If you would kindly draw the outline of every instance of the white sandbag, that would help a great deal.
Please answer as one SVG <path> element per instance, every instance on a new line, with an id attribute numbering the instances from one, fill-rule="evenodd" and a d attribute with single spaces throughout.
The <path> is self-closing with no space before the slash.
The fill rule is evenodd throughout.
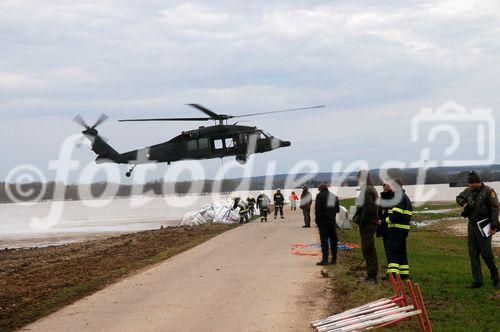
<path id="1" fill-rule="evenodd" d="M 336 222 L 339 228 L 342 229 L 351 229 L 352 227 L 350 220 L 349 213 L 349 212 L 345 207 L 341 206 L 340 207 L 340 211 L 337 215 L 336 218 Z"/>
<path id="2" fill-rule="evenodd" d="M 193 222 L 193 219 L 197 212 L 198 211 L 192 211 L 185 213 L 183 217 L 182 216 L 181 224 L 179 225 L 184 226 L 191 226 Z"/>
<path id="3" fill-rule="evenodd" d="M 211 204 L 206 205 L 201 209 L 197 211 L 193 211 L 186 213 L 183 217 L 181 222 L 181 226 L 194 226 L 201 225 L 212 222 L 215 223 L 231 224 L 238 223 L 240 219 L 239 208 L 233 210 L 232 208 L 235 203 L 231 200 L 227 199 L 222 201 Z"/>

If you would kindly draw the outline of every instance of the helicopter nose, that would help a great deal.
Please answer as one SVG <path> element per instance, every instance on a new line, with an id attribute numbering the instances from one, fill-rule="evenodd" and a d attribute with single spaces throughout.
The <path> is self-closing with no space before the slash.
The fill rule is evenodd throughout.
<path id="1" fill-rule="evenodd" d="M 291 142 L 289 141 L 281 141 L 280 144 L 281 147 L 287 147 L 291 146 Z"/>

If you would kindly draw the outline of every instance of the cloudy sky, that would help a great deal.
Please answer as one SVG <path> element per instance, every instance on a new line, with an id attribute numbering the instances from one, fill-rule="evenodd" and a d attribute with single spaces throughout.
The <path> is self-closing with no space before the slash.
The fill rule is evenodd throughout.
<path id="1" fill-rule="evenodd" d="M 254 118 L 248 120 L 278 137 L 292 141 L 292 147 L 254 157 L 254 175 L 265 174 L 269 161 L 276 161 L 276 173 L 288 173 L 299 160 L 317 160 L 322 171 L 330 171 L 334 161 L 341 161 L 346 165 L 356 160 L 367 160 L 371 167 L 379 167 L 385 160 L 417 161 L 425 143 L 411 142 L 411 120 L 424 108 L 436 108 L 451 99 L 469 109 L 490 108 L 498 120 L 500 73 L 500 3 L 495 0 L 398 1 L 394 0 L 305 1 L 127 1 L 21 1 L 1 0 L 0 5 L 0 148 L 1 152 L 0 175 L 2 180 L 18 164 L 31 164 L 42 170 L 49 180 L 55 175 L 48 167 L 50 160 L 57 159 L 62 141 L 81 129 L 70 120 L 78 113 L 91 122 L 104 112 L 111 118 L 98 129 L 119 152 L 164 141 L 184 130 L 197 127 L 198 123 L 118 123 L 116 119 L 129 117 L 198 116 L 197 112 L 183 104 L 197 102 L 223 114 L 239 114 L 321 104 L 327 105 L 327 109 Z M 462 145 L 455 158 L 467 159 L 475 146 L 475 127 L 459 126 Z M 432 160 L 442 161 L 448 138 L 440 135 L 432 145 Z M 96 157 L 86 147 L 74 152 L 74 158 L 86 163 Z M 203 161 L 208 177 L 212 177 L 221 165 L 220 160 Z M 162 175 L 168 166 L 162 165 L 150 178 Z M 72 172 L 72 182 L 78 178 L 78 172 Z"/>

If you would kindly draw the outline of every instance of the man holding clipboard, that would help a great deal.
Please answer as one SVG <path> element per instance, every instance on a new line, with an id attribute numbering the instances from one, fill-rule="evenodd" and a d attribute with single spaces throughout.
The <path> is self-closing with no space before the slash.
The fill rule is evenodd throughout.
<path id="1" fill-rule="evenodd" d="M 475 289 L 483 286 L 483 278 L 480 257 L 481 256 L 485 262 L 490 272 L 494 287 L 500 289 L 499 275 L 492 249 L 492 236 L 500 229 L 499 216 L 500 204 L 496 192 L 490 187 L 482 183 L 480 176 L 475 172 L 470 172 L 468 180 L 468 188 L 456 197 L 457 204 L 463 208 L 462 216 L 469 219 L 468 228 L 468 247 L 473 279 L 473 283 L 468 288 Z"/>

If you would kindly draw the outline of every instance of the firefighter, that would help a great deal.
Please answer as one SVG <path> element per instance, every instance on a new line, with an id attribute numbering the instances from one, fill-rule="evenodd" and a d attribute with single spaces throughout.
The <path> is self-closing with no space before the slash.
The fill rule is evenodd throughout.
<path id="1" fill-rule="evenodd" d="M 340 210 L 338 197 L 329 191 L 327 184 L 322 184 L 318 187 L 319 192 L 316 197 L 315 204 L 315 209 L 316 223 L 318 227 L 320 236 L 322 255 L 322 260 L 316 263 L 317 265 L 321 266 L 329 264 L 328 257 L 329 259 L 329 252 L 331 249 L 332 257 L 331 264 L 336 264 L 337 258 L 337 247 L 338 239 L 336 231 L 336 215 Z"/>
<path id="2" fill-rule="evenodd" d="M 475 289 L 483 286 L 483 278 L 480 257 L 481 256 L 489 269 L 493 285 L 496 289 L 500 289 L 498 270 L 495 263 L 495 259 L 492 250 L 492 237 L 500 228 L 499 219 L 499 203 L 497 195 L 494 189 L 482 183 L 480 176 L 475 172 L 470 172 L 468 179 L 468 188 L 456 197 L 457 204 L 464 208 L 462 216 L 469 219 L 468 226 L 468 250 L 472 269 L 473 283 L 468 288 Z M 478 222 L 489 218 L 490 230 L 488 236 L 483 236 L 477 225 Z"/>
<path id="3" fill-rule="evenodd" d="M 283 194 L 282 194 L 280 189 L 278 188 L 276 193 L 274 194 L 273 198 L 275 210 L 274 213 L 274 218 L 275 220 L 277 218 L 278 210 L 282 219 L 284 219 L 284 211 L 283 213 L 284 202 L 285 200 Z"/>
<path id="4" fill-rule="evenodd" d="M 396 180 L 390 184 L 391 189 L 394 193 L 394 200 L 399 201 L 395 206 L 388 210 L 388 216 L 386 220 L 388 226 L 387 249 L 388 268 L 387 273 L 399 274 L 403 280 L 409 278 L 410 271 L 407 254 L 407 245 L 406 243 L 410 228 L 410 223 L 413 211 L 411 202 L 402 187 L 402 183 L 400 180 Z"/>
<path id="5" fill-rule="evenodd" d="M 260 213 L 260 216 L 261 222 L 267 222 L 267 218 L 269 210 L 270 200 L 268 196 L 262 190 L 256 200 L 256 203 Z"/>
<path id="6" fill-rule="evenodd" d="M 388 225 L 386 220 L 389 215 L 389 210 L 393 207 L 394 203 L 393 200 L 395 195 L 391 187 L 387 181 L 383 183 L 383 190 L 380 194 L 380 201 L 378 211 L 378 224 L 376 232 L 376 237 L 382 238 L 384 248 L 386 256 L 388 262 L 387 255 L 387 247 L 388 233 L 389 233 L 388 229 Z"/>
<path id="7" fill-rule="evenodd" d="M 249 212 L 250 218 L 253 218 L 255 214 L 255 210 L 256 200 L 251 194 L 247 197 L 247 201 Z"/>
<path id="8" fill-rule="evenodd" d="M 248 207 L 245 201 L 240 198 L 239 196 L 235 196 L 234 199 L 234 203 L 233 208 L 234 210 L 238 208 L 239 208 L 240 222 L 241 224 L 250 222 L 249 221 L 248 214 Z"/>
<path id="9" fill-rule="evenodd" d="M 375 235 L 377 227 L 378 213 L 378 209 L 377 204 L 378 194 L 374 187 L 373 187 L 370 175 L 367 171 L 360 171 L 358 174 L 358 182 L 360 186 L 360 194 L 356 203 L 357 208 L 353 220 L 357 225 L 358 223 L 361 240 L 362 253 L 366 263 L 367 274 L 365 281 L 373 283 L 377 283 L 378 265 L 378 261 L 375 243 Z"/>

